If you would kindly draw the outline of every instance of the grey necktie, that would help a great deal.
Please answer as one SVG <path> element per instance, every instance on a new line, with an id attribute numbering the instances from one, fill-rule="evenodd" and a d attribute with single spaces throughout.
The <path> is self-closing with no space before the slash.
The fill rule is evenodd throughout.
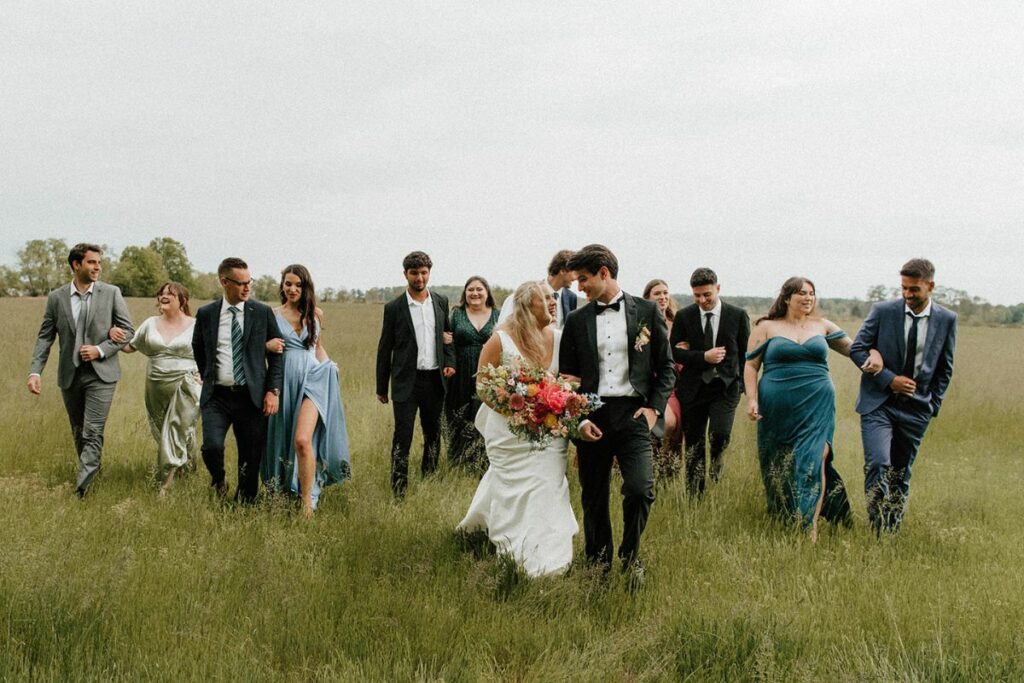
<path id="1" fill-rule="evenodd" d="M 81 366 L 81 361 L 80 351 L 85 342 L 86 332 L 86 325 L 92 291 L 84 293 L 78 293 L 80 300 L 79 313 L 76 322 L 76 328 L 75 345 L 73 359 L 73 363 L 75 367 Z"/>

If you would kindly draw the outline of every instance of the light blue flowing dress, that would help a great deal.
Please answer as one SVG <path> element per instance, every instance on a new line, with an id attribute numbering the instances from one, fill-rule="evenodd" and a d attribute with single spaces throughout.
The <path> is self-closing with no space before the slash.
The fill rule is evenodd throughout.
<path id="1" fill-rule="evenodd" d="M 841 329 L 826 336 L 815 335 L 801 344 L 785 337 L 771 337 L 746 356 L 748 360 L 762 356 L 763 371 L 758 386 L 759 411 L 763 417 L 757 424 L 758 452 L 769 512 L 810 525 L 818 515 L 832 522 L 849 523 L 850 505 L 841 477 L 834 467 L 833 437 L 835 422 L 835 390 L 827 368 L 828 342 L 846 336 Z"/>
<path id="2" fill-rule="evenodd" d="M 309 331 L 304 328 L 300 334 L 296 334 L 292 325 L 278 313 L 277 320 L 285 344 L 284 359 L 284 376 L 278 412 L 268 420 L 266 454 L 261 464 L 261 475 L 266 486 L 272 491 L 285 490 L 297 495 L 300 491 L 294 444 L 296 420 L 303 400 L 309 398 L 316 407 L 319 415 L 313 436 L 313 448 L 316 455 L 316 465 L 312 496 L 313 508 L 317 507 L 322 488 L 351 478 L 350 457 L 345 418 L 341 399 L 338 368 L 329 360 L 320 363 L 316 357 L 316 345 L 306 348 L 304 343 Z M 316 327 L 318 334 L 321 326 L 317 320 Z"/>

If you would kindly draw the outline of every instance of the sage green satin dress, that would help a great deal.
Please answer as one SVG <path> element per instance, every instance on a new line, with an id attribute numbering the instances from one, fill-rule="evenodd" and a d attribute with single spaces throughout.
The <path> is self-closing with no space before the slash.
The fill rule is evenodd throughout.
<path id="1" fill-rule="evenodd" d="M 196 445 L 196 425 L 200 412 L 199 406 L 200 388 L 197 378 L 197 369 L 191 345 L 194 325 L 194 321 L 173 339 L 164 340 L 157 329 L 156 322 L 159 316 L 147 319 L 141 324 L 131 342 L 131 346 L 149 358 L 145 390 L 145 404 L 152 433 L 158 445 L 157 466 L 161 472 L 173 467 L 181 467 L 193 462 Z"/>

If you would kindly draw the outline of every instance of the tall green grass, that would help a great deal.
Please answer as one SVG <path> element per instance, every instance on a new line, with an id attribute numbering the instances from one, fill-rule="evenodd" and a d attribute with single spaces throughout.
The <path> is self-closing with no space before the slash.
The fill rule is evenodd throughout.
<path id="1" fill-rule="evenodd" d="M 616 574 L 607 580 L 580 565 L 563 578 L 528 581 L 494 554 L 452 532 L 472 497 L 476 480 L 463 472 L 445 469 L 423 482 L 414 477 L 407 500 L 394 503 L 388 485 L 391 412 L 374 401 L 373 366 L 380 307 L 327 305 L 326 348 L 340 365 L 355 479 L 327 491 L 315 519 L 305 522 L 288 503 L 269 501 L 252 508 L 225 507 L 212 500 L 202 467 L 159 500 L 152 479 L 155 454 L 143 408 L 144 357 L 122 357 L 125 371 L 108 424 L 103 473 L 85 502 L 72 496 L 75 458 L 52 364 L 44 375 L 44 396 L 32 398 L 23 386 L 43 301 L 1 300 L 0 436 L 0 678 L 44 680 L 439 680 L 592 681 L 707 680 L 967 681 L 1024 679 L 1022 483 L 1022 368 L 1008 358 L 1024 340 L 1020 330 L 963 328 L 953 386 L 941 415 L 931 426 L 914 472 L 910 512 L 900 536 L 876 539 L 864 522 L 859 424 L 852 410 L 858 373 L 844 358 L 831 357 L 837 392 L 836 464 L 854 495 L 854 528 L 826 528 L 816 546 L 802 532 L 767 518 L 756 463 L 754 428 L 739 414 L 724 480 L 698 505 L 686 500 L 678 480 L 661 488 L 643 541 L 649 582 L 637 595 L 629 594 Z M 149 314 L 150 301 L 131 301 L 136 323 Z M 578 511 L 578 481 L 570 470 L 573 502 Z"/>

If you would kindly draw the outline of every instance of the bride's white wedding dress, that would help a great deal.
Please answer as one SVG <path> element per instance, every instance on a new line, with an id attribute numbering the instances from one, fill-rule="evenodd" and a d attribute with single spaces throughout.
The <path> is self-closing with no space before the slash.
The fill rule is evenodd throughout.
<path id="1" fill-rule="evenodd" d="M 490 540 L 500 552 L 508 554 L 532 577 L 561 573 L 567 569 L 573 558 L 572 538 L 579 530 L 570 502 L 566 470 L 568 439 L 555 439 L 545 447 L 531 450 L 531 443 L 509 432 L 507 419 L 484 404 L 476 415 L 476 426 L 484 437 L 489 466 L 480 483 L 467 513 L 457 528 L 468 531 L 486 529 Z M 521 355 L 509 335 L 499 329 L 504 358 L 517 358 Z M 557 372 L 560 331 L 555 331 L 554 349 L 551 370 Z"/>

